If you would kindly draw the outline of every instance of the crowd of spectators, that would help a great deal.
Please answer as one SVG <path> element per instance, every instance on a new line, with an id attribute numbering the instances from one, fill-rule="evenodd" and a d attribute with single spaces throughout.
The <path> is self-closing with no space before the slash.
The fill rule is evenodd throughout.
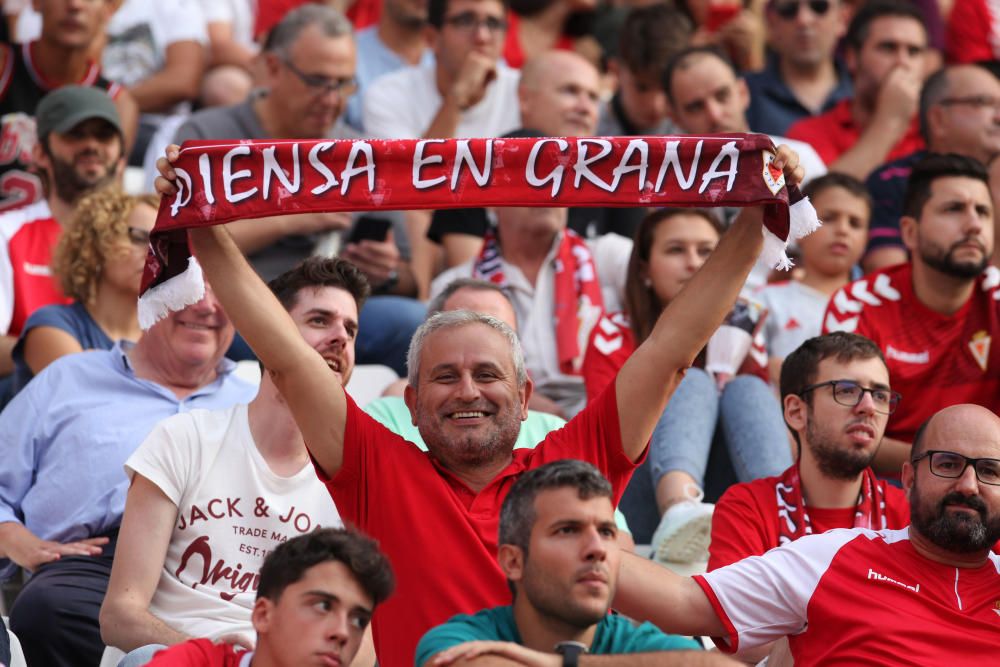
<path id="1" fill-rule="evenodd" d="M 899 662 L 960 664 L 1000 641 L 995 620 L 1000 593 L 1000 418 L 1000 278 L 995 243 L 1000 187 L 1000 12 L 986 0 L 4 0 L 0 29 L 0 457 L 0 605 L 12 634 L 0 631 L 0 666 L 21 655 L 30 667 L 202 664 L 265 667 L 297 664 L 312 635 L 320 657 L 366 665 L 534 664 L 557 643 L 561 664 L 577 664 L 574 643 L 599 653 L 649 653 L 650 664 L 728 664 L 729 660 L 677 635 L 706 635 L 745 663 L 812 664 L 914 651 Z M 176 193 L 175 146 L 186 141 L 704 135 L 767 134 L 787 182 L 801 186 L 824 225 L 789 248 L 796 267 L 784 274 L 760 262 L 760 208 L 505 207 L 282 214 L 191 231 L 192 273 L 207 284 L 204 298 L 142 331 L 136 305 L 159 198 Z M 846 596 L 843 563 L 866 559 L 885 636 L 866 635 L 835 603 Z M 382 396 L 356 404 L 354 370 L 385 365 L 399 379 L 367 388 Z M 910 647 L 901 634 L 904 623 L 928 635 Z M 948 643 L 947 632 L 968 626 L 966 643 Z"/>

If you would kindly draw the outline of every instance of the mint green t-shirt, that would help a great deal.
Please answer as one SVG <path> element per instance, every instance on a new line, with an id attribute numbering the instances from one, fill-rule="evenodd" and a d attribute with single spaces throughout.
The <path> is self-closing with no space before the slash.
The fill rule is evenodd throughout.
<path id="1" fill-rule="evenodd" d="M 479 640 L 502 641 L 522 644 L 511 606 L 502 606 L 483 610 L 473 615 L 456 615 L 447 622 L 429 630 L 421 639 L 415 652 L 415 666 L 421 667 L 433 656 L 451 647 L 468 641 Z M 702 646 L 690 638 L 666 634 L 648 622 L 637 625 L 623 616 L 610 614 L 602 618 L 597 627 L 589 654 L 606 655 L 681 650 L 701 650 Z"/>
<path id="2" fill-rule="evenodd" d="M 391 431 L 417 446 L 424 451 L 428 450 L 417 428 L 412 422 L 410 412 L 402 397 L 380 397 L 364 406 L 363 410 Z M 544 439 L 549 432 L 562 427 L 567 422 L 559 417 L 546 413 L 529 410 L 527 419 L 522 424 L 514 448 L 533 448 Z M 624 515 L 616 508 L 615 517 L 618 528 L 631 534 Z"/>

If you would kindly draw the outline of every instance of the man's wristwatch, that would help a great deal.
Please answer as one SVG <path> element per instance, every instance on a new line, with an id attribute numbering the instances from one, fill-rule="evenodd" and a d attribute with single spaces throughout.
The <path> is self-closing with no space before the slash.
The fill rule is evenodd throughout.
<path id="1" fill-rule="evenodd" d="M 554 651 L 563 656 L 563 667 L 577 667 L 580 655 L 588 651 L 588 647 L 582 643 L 574 641 L 564 641 L 557 643 L 554 647 Z"/>

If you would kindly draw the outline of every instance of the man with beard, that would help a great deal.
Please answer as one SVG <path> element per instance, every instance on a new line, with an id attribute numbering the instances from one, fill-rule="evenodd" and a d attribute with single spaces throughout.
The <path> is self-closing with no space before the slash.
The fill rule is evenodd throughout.
<path id="1" fill-rule="evenodd" d="M 104 91 L 88 86 L 65 86 L 46 95 L 36 108 L 37 140 L 33 149 L 33 160 L 43 176 L 46 198 L 27 207 L 0 214 L 0 376 L 13 371 L 12 350 L 26 320 L 36 308 L 55 303 L 69 303 L 52 277 L 50 269 L 51 253 L 79 198 L 118 179 L 124 167 L 124 142 L 119 115 L 112 100 Z"/>
<path id="2" fill-rule="evenodd" d="M 972 158 L 955 154 L 932 154 L 915 165 L 908 181 L 901 222 L 902 237 L 912 261 L 871 274 L 841 289 L 831 298 L 824 321 L 824 331 L 852 331 L 870 338 L 883 350 L 895 388 L 907 398 L 891 416 L 873 466 L 880 475 L 898 477 L 902 463 L 910 458 L 910 445 L 918 426 L 934 412 L 947 406 L 965 402 L 978 404 L 995 411 L 1000 410 L 1000 346 L 991 346 L 992 334 L 1000 331 L 1000 269 L 987 266 L 994 246 L 994 214 L 985 166 Z"/>
<path id="3" fill-rule="evenodd" d="M 727 314 L 762 247 L 762 209 L 751 206 L 729 230 L 711 257 L 660 317 L 650 337 L 627 360 L 614 383 L 563 428 L 551 433 L 535 449 L 513 449 L 532 391 L 517 335 L 498 319 L 466 311 L 443 312 L 427 320 L 413 337 L 408 356 L 409 383 L 403 396 L 429 450 L 427 454 L 393 434 L 359 408 L 330 377 L 326 364 L 303 340 L 292 322 L 248 264 L 223 226 L 191 230 L 189 237 L 210 281 L 221 282 L 221 299 L 237 312 L 237 326 L 265 364 L 289 406 L 342 517 L 379 540 L 398 574 L 399 592 L 374 615 L 374 636 L 379 663 L 388 667 L 412 663 L 415 646 L 425 631 L 458 613 L 471 613 L 509 600 L 505 576 L 496 562 L 499 507 L 514 481 L 525 471 L 562 458 L 577 458 L 593 462 L 611 482 L 616 501 L 645 450 L 656 421 L 687 368 Z M 779 146 L 775 159 L 790 183 L 801 183 L 803 173 L 795 153 Z M 162 195 L 176 194 L 176 174 L 168 163 L 179 154 L 173 147 L 157 166 L 163 176 L 156 183 Z"/>
<path id="4" fill-rule="evenodd" d="M 1000 418 L 981 406 L 962 404 L 939 411 L 918 432 L 911 458 L 903 464 L 902 479 L 911 507 L 911 526 L 898 530 L 844 529 L 810 536 L 712 572 L 690 578 L 679 577 L 649 561 L 623 554 L 615 608 L 633 618 L 649 620 L 668 632 L 711 635 L 721 650 L 742 655 L 743 651 L 786 636 L 795 665 L 969 665 L 985 663 L 996 651 L 1000 589 L 1000 556 L 990 551 L 1000 534 Z"/>
<path id="5" fill-rule="evenodd" d="M 417 648 L 415 665 L 441 665 L 486 655 L 512 659 L 521 664 L 535 664 L 548 656 L 558 664 L 565 664 L 553 654 L 630 655 L 615 664 L 688 665 L 731 664 L 730 660 L 708 653 L 672 652 L 701 648 L 695 641 L 665 634 L 647 622 L 637 626 L 623 616 L 608 614 L 616 587 L 621 555 L 617 542 L 611 484 L 592 465 L 575 459 L 552 462 L 524 474 L 514 483 L 501 508 L 498 559 L 513 593 L 513 604 L 485 609 L 473 615 L 458 615 L 424 635 Z"/>
<path id="6" fill-rule="evenodd" d="M 901 490 L 876 478 L 869 465 L 879 447 L 889 415 L 899 403 L 899 395 L 890 389 L 888 371 L 881 350 L 869 340 L 856 334 L 837 332 L 807 340 L 784 360 L 780 381 L 785 420 L 799 448 L 796 463 L 781 475 L 732 485 L 715 505 L 709 549 L 709 571 L 767 551 L 809 534 L 819 534 L 835 528 L 863 527 L 875 530 L 904 528 L 909 522 L 909 506 Z M 763 658 L 768 649 L 763 648 L 752 657 Z"/>
<path id="7" fill-rule="evenodd" d="M 101 613 L 101 633 L 105 643 L 130 653 L 121 664 L 130 667 L 146 664 L 157 650 L 199 636 L 253 648 L 254 633 L 251 618 L 256 586 L 252 581 L 268 554 L 280 541 L 320 526 L 329 527 L 342 525 L 335 506 L 314 472 L 301 434 L 269 374 L 265 372 L 254 401 L 221 410 L 180 414 L 160 422 L 124 465 L 131 481 L 109 585 Z M 304 340 L 324 358 L 333 373 L 346 385 L 354 368 L 354 343 L 358 326 L 358 313 L 369 291 L 367 280 L 357 268 L 342 259 L 311 257 L 268 284 L 295 322 Z M 204 579 L 202 562 L 220 562 L 241 572 L 240 576 Z M 259 511 L 243 505 L 253 498 Z"/>

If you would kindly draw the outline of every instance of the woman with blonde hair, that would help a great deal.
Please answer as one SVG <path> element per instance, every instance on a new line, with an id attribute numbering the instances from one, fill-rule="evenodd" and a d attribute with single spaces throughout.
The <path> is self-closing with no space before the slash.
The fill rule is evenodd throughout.
<path id="1" fill-rule="evenodd" d="M 145 258 L 158 204 L 158 197 L 152 195 L 130 196 L 115 188 L 107 188 L 90 194 L 79 201 L 73 218 L 64 230 L 53 253 L 52 270 L 64 294 L 74 301 L 65 305 L 51 305 L 39 309 L 30 316 L 13 351 L 15 366 L 11 395 L 15 394 L 35 375 L 59 357 L 88 349 L 110 349 L 118 339 L 136 341 L 141 333 L 137 318 L 137 300 Z"/>

